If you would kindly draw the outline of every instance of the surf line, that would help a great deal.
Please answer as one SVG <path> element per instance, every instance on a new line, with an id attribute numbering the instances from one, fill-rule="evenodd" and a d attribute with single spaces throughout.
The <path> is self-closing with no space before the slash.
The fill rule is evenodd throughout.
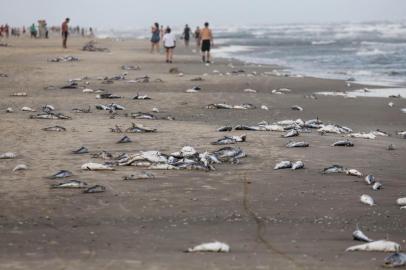
<path id="1" fill-rule="evenodd" d="M 303 267 L 296 262 L 295 261 L 292 257 L 274 247 L 268 240 L 266 240 L 263 234 L 265 227 L 265 225 L 263 219 L 254 212 L 249 205 L 249 185 L 252 183 L 248 179 L 246 175 L 244 175 L 243 178 L 243 207 L 246 213 L 252 218 L 253 218 L 257 226 L 256 231 L 257 239 L 264 244 L 266 248 L 270 251 L 275 253 L 284 258 L 291 263 L 297 268 L 304 269 Z"/>

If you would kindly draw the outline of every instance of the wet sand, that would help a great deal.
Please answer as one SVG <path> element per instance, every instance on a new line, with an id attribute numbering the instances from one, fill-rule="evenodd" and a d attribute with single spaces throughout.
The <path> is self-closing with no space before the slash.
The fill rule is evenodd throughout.
<path id="1" fill-rule="evenodd" d="M 75 38 L 69 40 L 69 50 L 60 49 L 60 39 L 49 40 L 11 39 L 7 48 L 0 48 L 0 73 L 8 73 L 8 78 L 0 78 L 0 152 L 17 152 L 17 159 L 0 160 L 0 269 L 380 269 L 386 254 L 361 252 L 345 253 L 345 248 L 356 244 L 351 235 L 357 222 L 372 239 L 391 239 L 406 247 L 406 210 L 400 210 L 394 201 L 401 196 L 406 196 L 405 166 L 406 142 L 394 133 L 406 129 L 406 116 L 399 108 L 406 108 L 406 99 L 393 99 L 395 107 L 388 107 L 389 98 L 350 98 L 321 96 L 315 99 L 304 97 L 318 91 L 338 91 L 364 88 L 354 84 L 348 89 L 344 81 L 262 75 L 246 76 L 252 72 L 263 74 L 278 67 L 247 65 L 230 60 L 218 60 L 211 67 L 199 63 L 200 57 L 181 45 L 176 49 L 174 64 L 165 64 L 163 55 L 150 55 L 147 41 L 123 41 L 99 40 L 97 45 L 111 49 L 110 53 L 80 51 L 87 39 Z M 255 124 L 264 120 L 271 122 L 288 119 L 312 119 L 317 117 L 324 121 L 345 125 L 358 132 L 380 129 L 392 133 L 391 137 L 378 137 L 374 140 L 353 139 L 354 148 L 334 148 L 329 145 L 344 137 L 340 135 L 319 135 L 315 130 L 293 139 L 309 141 L 311 147 L 304 149 L 289 149 L 284 146 L 289 140 L 280 137 L 279 132 L 230 132 L 236 135 L 247 133 L 247 142 L 238 144 L 248 155 L 240 164 L 216 164 L 216 171 L 153 171 L 157 178 L 150 180 L 123 181 L 121 177 L 146 168 L 120 167 L 111 172 L 80 171 L 81 164 L 93 160 L 89 154 L 73 155 L 69 152 L 84 145 L 93 153 L 103 150 L 114 152 L 134 152 L 153 149 L 169 154 L 189 144 L 199 151 L 219 149 L 209 143 L 225 135 L 215 130 L 222 125 Z M 48 187 L 57 181 L 45 178 L 61 169 L 73 171 L 75 179 L 106 186 L 106 192 L 98 194 L 83 194 L 77 190 L 52 190 Z M 95 99 L 96 94 L 84 94 L 81 89 L 63 90 L 43 90 L 48 85 L 64 86 L 67 79 L 89 77 L 87 88 L 95 89 L 102 88 L 125 98 L 114 100 Z M 332 164 L 340 164 L 377 177 L 384 185 L 384 190 L 374 191 L 360 178 L 343 175 L 321 175 L 320 170 Z M 73 120 L 42 120 L 28 119 L 32 113 L 19 111 L 22 106 L 38 109 L 45 104 L 53 104 L 58 112 L 71 116 Z M 159 129 L 157 133 L 127 135 L 135 142 L 128 144 L 115 144 L 122 134 L 110 133 L 113 126 L 129 127 L 132 122 Z M 224 241 L 232 247 L 229 254 L 188 254 L 181 251 L 195 245 L 213 240 Z M 159 108 L 162 116 L 173 116 L 177 120 L 134 120 L 124 115 L 131 112 L 151 112 L 153 107 Z M 124 73 L 119 67 L 124 64 L 140 65 L 141 70 L 128 71 L 127 80 L 104 85 L 96 78 Z M 251 103 L 258 107 L 252 110 L 208 110 L 205 105 L 221 102 L 232 104 Z M 277 162 L 284 159 L 304 161 L 306 169 L 297 171 L 272 169 Z M 115 102 L 126 107 L 112 119 L 108 112 L 97 111 L 93 105 Z M 46 59 L 70 54 L 80 58 L 80 62 L 50 63 Z M 371 207 L 359 203 L 361 193 L 373 196 L 378 205 Z M 67 128 L 67 132 L 45 132 L 40 129 L 58 124 Z M 146 75 L 151 77 L 150 83 L 127 83 L 132 79 Z M 222 76 L 212 70 L 224 73 L 239 69 L 246 70 L 242 75 Z M 272 94 L 271 89 L 290 88 L 293 92 L 283 95 Z M 93 113 L 79 114 L 70 112 L 74 108 L 86 108 L 90 106 Z M 30 166 L 28 171 L 11 172 L 21 162 Z M 188 94 L 184 91 L 195 85 L 203 87 L 200 93 Z M 131 100 L 137 93 L 149 95 L 153 100 Z M 184 73 L 183 77 L 167 72 L 174 66 Z M 28 97 L 9 97 L 13 92 L 27 92 Z M 301 112 L 290 110 L 291 105 L 300 105 L 305 109 Z M 396 151 L 385 150 L 388 144 L 395 144 Z M 203 82 L 189 81 L 198 76 L 203 76 Z M 255 89 L 258 93 L 244 93 L 245 88 Z M 263 103 L 269 107 L 269 111 L 258 109 Z M 7 107 L 13 107 L 14 113 L 5 113 Z"/>

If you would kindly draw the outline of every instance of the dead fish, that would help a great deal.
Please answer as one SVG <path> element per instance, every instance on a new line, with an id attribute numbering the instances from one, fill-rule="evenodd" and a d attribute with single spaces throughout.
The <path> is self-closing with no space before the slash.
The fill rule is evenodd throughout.
<path id="1" fill-rule="evenodd" d="M 60 87 L 60 89 L 76 89 L 78 88 L 78 84 L 76 82 L 72 82 L 68 84 Z"/>
<path id="2" fill-rule="evenodd" d="M 121 138 L 117 143 L 130 143 L 133 141 L 127 136 L 125 136 Z"/>
<path id="3" fill-rule="evenodd" d="M 6 113 L 10 113 L 14 112 L 13 108 L 9 107 L 6 109 Z"/>
<path id="4" fill-rule="evenodd" d="M 293 129 L 289 131 L 285 134 L 281 136 L 285 138 L 293 137 L 298 136 L 299 136 L 299 132 L 297 130 Z"/>
<path id="5" fill-rule="evenodd" d="M 360 200 L 361 202 L 370 206 L 376 205 L 375 204 L 375 203 L 374 199 L 370 196 L 366 194 L 362 194 L 364 195 L 361 195 Z"/>
<path id="6" fill-rule="evenodd" d="M 46 113 L 50 113 L 54 111 L 55 111 L 55 107 L 51 105 L 47 104 L 43 106 L 42 107 L 42 111 Z"/>
<path id="7" fill-rule="evenodd" d="M 72 112 L 77 113 L 91 113 L 91 108 L 89 105 L 88 109 L 84 109 L 76 108 L 72 109 Z"/>
<path id="8" fill-rule="evenodd" d="M 83 146 L 78 149 L 73 151 L 72 150 L 72 154 L 82 154 L 89 153 L 88 149 L 85 147 Z"/>
<path id="9" fill-rule="evenodd" d="M 239 136 L 226 136 L 223 138 L 211 143 L 213 145 L 218 145 L 235 144 L 237 142 L 245 142 L 246 140 L 246 134 Z"/>
<path id="10" fill-rule="evenodd" d="M 51 189 L 64 188 L 77 188 L 82 189 L 80 188 L 85 188 L 87 187 L 87 183 L 77 180 L 69 180 L 69 181 L 61 183 L 51 185 Z"/>
<path id="11" fill-rule="evenodd" d="M 390 252 L 396 252 L 400 251 L 400 245 L 397 243 L 391 241 L 383 240 L 379 240 L 371 242 L 364 244 L 358 245 L 347 248 L 346 251 L 371 251 Z"/>
<path id="12" fill-rule="evenodd" d="M 22 107 L 21 110 L 22 111 L 34 112 L 37 111 L 29 107 Z"/>
<path id="13" fill-rule="evenodd" d="M 378 190 L 382 189 L 382 184 L 379 182 L 375 182 L 372 187 L 373 190 Z"/>
<path id="14" fill-rule="evenodd" d="M 232 131 L 233 128 L 230 126 L 225 126 L 218 128 L 217 131 L 220 132 L 227 132 Z"/>
<path id="15" fill-rule="evenodd" d="M 245 110 L 250 109 L 254 109 L 257 107 L 252 104 L 244 103 L 245 104 L 237 105 L 232 106 L 233 109 L 240 109 Z"/>
<path id="16" fill-rule="evenodd" d="M 286 146 L 288 148 L 294 148 L 305 147 L 309 147 L 309 144 L 305 142 L 298 142 L 293 141 L 289 142 Z"/>
<path id="17" fill-rule="evenodd" d="M 376 134 L 375 136 L 372 132 L 368 133 L 352 133 L 348 135 L 351 137 L 359 138 L 370 139 L 374 139 L 376 138 Z"/>
<path id="18" fill-rule="evenodd" d="M 339 146 L 348 147 L 352 147 L 355 145 L 349 140 L 340 140 L 342 141 L 338 141 L 332 144 L 331 146 Z"/>
<path id="19" fill-rule="evenodd" d="M 95 97 L 98 99 L 119 99 L 123 97 L 119 96 L 109 93 L 102 93 L 100 94 L 99 94 Z"/>
<path id="20" fill-rule="evenodd" d="M 406 264 L 406 254 L 404 253 L 397 253 L 399 252 L 392 254 L 384 258 L 384 266 L 387 267 L 398 267 L 405 266 Z"/>
<path id="21" fill-rule="evenodd" d="M 247 155 L 243 150 L 237 147 L 225 147 L 211 153 L 217 158 L 217 159 L 223 162 L 230 161 L 246 157 Z"/>
<path id="22" fill-rule="evenodd" d="M 153 164 L 148 167 L 148 169 L 153 170 L 178 170 L 179 168 L 175 166 L 169 164 L 157 163 L 155 164 Z"/>
<path id="23" fill-rule="evenodd" d="M 17 155 L 15 153 L 11 152 L 5 152 L 7 153 L 0 154 L 0 159 L 14 159 Z"/>
<path id="24" fill-rule="evenodd" d="M 197 86 L 192 87 L 191 89 L 187 89 L 186 92 L 187 93 L 196 93 L 200 91 L 201 91 L 201 87 Z"/>
<path id="25" fill-rule="evenodd" d="M 347 169 L 346 172 L 347 176 L 348 175 L 359 177 L 362 177 L 363 175 L 362 173 L 355 169 Z"/>
<path id="26" fill-rule="evenodd" d="M 84 93 L 94 93 L 94 90 L 89 88 L 86 88 L 81 91 Z"/>
<path id="27" fill-rule="evenodd" d="M 147 172 L 142 172 L 140 173 L 132 174 L 123 177 L 123 180 L 135 180 L 148 179 L 155 178 L 155 175 L 151 173 Z"/>
<path id="28" fill-rule="evenodd" d="M 93 186 L 92 186 L 84 190 L 83 193 L 100 193 L 105 192 L 106 188 L 104 186 L 100 185 L 95 185 Z"/>
<path id="29" fill-rule="evenodd" d="M 124 64 L 126 65 L 122 65 L 121 68 L 123 70 L 139 70 L 141 69 L 140 66 L 136 65 L 130 65 Z"/>
<path id="30" fill-rule="evenodd" d="M 138 124 L 132 123 L 132 126 L 130 128 L 126 129 L 126 132 L 133 133 L 152 133 L 157 131 L 157 129 L 146 127 L 140 124 Z"/>
<path id="31" fill-rule="evenodd" d="M 264 110 L 268 111 L 270 109 L 265 105 L 261 105 L 261 109 Z"/>
<path id="32" fill-rule="evenodd" d="M 370 185 L 375 183 L 375 177 L 372 175 L 368 175 L 364 178 L 367 184 Z"/>
<path id="33" fill-rule="evenodd" d="M 24 164 L 20 164 L 16 166 L 15 166 L 13 170 L 13 172 L 23 170 L 27 170 L 28 168 L 28 166 Z"/>
<path id="34" fill-rule="evenodd" d="M 53 126 L 45 128 L 44 128 L 41 130 L 46 131 L 50 131 L 61 132 L 66 131 L 66 128 L 65 128 L 61 126 Z"/>
<path id="35" fill-rule="evenodd" d="M 396 201 L 398 205 L 402 206 L 406 205 L 406 197 L 402 197 L 404 198 L 398 198 Z"/>
<path id="36" fill-rule="evenodd" d="M 67 170 L 61 170 L 59 171 L 53 175 L 52 175 L 47 178 L 52 179 L 64 178 L 69 177 L 73 175 L 73 173 Z"/>
<path id="37" fill-rule="evenodd" d="M 343 166 L 339 165 L 333 165 L 329 167 L 323 169 L 322 173 L 324 174 L 337 173 L 343 173 L 345 172 L 345 168 Z"/>
<path id="38" fill-rule="evenodd" d="M 292 162 L 290 161 L 282 161 L 278 163 L 274 166 L 274 170 L 284 169 L 291 168 L 292 168 Z"/>
<path id="39" fill-rule="evenodd" d="M 266 131 L 268 130 L 267 127 L 263 126 L 251 126 L 239 125 L 233 128 L 236 130 L 240 130 L 253 131 Z"/>
<path id="40" fill-rule="evenodd" d="M 81 169 L 84 170 L 94 171 L 107 170 L 113 170 L 115 169 L 111 167 L 103 164 L 95 163 L 89 162 L 91 163 L 86 163 L 81 166 Z"/>
<path id="41" fill-rule="evenodd" d="M 133 96 L 133 100 L 151 100 L 151 98 L 149 96 L 145 95 L 141 95 L 137 94 L 134 98 Z"/>
<path id="42" fill-rule="evenodd" d="M 296 170 L 304 168 L 304 163 L 301 161 L 297 161 L 292 164 L 292 168 L 290 169 L 295 170 Z"/>
<path id="43" fill-rule="evenodd" d="M 147 113 L 139 112 L 137 113 L 131 113 L 131 117 L 135 119 L 142 119 L 155 120 L 158 118 L 155 115 Z"/>
<path id="44" fill-rule="evenodd" d="M 223 103 L 219 103 L 217 104 L 210 104 L 205 107 L 208 109 L 232 109 L 233 107 L 234 106 L 227 104 Z"/>
<path id="45" fill-rule="evenodd" d="M 356 229 L 352 234 L 354 240 L 365 242 L 372 242 L 373 240 L 367 237 L 360 229 L 357 223 L 356 228 Z"/>
<path id="46" fill-rule="evenodd" d="M 388 105 L 389 107 L 393 107 L 394 105 L 394 103 L 393 102 L 389 102 Z"/>
<path id="47" fill-rule="evenodd" d="M 9 96 L 18 97 L 26 97 L 27 95 L 27 93 L 25 92 L 17 92 L 12 94 Z"/>
<path id="48" fill-rule="evenodd" d="M 257 93 L 257 91 L 253 89 L 244 89 L 243 92 L 250 93 Z"/>
<path id="49" fill-rule="evenodd" d="M 194 78 L 193 78 L 189 81 L 203 81 L 205 80 L 201 77 L 196 77 Z"/>
<path id="50" fill-rule="evenodd" d="M 301 111 L 303 111 L 303 108 L 297 105 L 295 105 L 291 107 L 292 110 Z"/>
<path id="51" fill-rule="evenodd" d="M 372 131 L 371 133 L 376 136 L 382 136 L 386 137 L 391 136 L 391 134 L 387 132 L 383 131 L 379 129 L 375 130 L 377 131 Z"/>
<path id="52" fill-rule="evenodd" d="M 228 253 L 230 250 L 230 248 L 228 244 L 220 242 L 213 242 L 209 243 L 204 243 L 196 246 L 192 248 L 187 249 L 185 252 L 191 253 L 192 252 L 221 252 Z"/>

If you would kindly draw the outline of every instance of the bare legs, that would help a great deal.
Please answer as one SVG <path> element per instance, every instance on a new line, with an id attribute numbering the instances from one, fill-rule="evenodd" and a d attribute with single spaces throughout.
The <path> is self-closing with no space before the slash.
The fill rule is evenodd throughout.
<path id="1" fill-rule="evenodd" d="M 166 51 L 166 62 L 168 63 L 172 63 L 173 55 L 173 48 L 167 48 Z"/>
<path id="2" fill-rule="evenodd" d="M 149 52 L 154 53 L 154 48 L 155 48 L 157 53 L 160 53 L 159 42 L 155 43 L 151 42 L 151 51 Z"/>

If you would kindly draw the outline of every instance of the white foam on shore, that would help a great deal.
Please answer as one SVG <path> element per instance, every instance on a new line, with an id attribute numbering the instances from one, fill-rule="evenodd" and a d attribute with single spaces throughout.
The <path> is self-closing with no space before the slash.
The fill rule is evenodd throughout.
<path id="1" fill-rule="evenodd" d="M 372 97 L 387 98 L 391 96 L 399 96 L 403 98 L 406 98 L 406 88 L 384 88 L 380 89 L 366 89 L 368 90 L 363 89 L 351 91 L 345 92 L 347 91 L 339 92 L 328 91 L 322 92 L 316 92 L 315 94 L 321 95 L 332 96 L 339 96 L 352 98 L 359 97 Z"/>
<path id="2" fill-rule="evenodd" d="M 254 49 L 254 47 L 248 46 L 233 45 L 231 46 L 223 46 L 219 48 L 216 48 L 212 50 L 213 55 L 217 56 L 218 57 L 222 57 L 227 58 L 231 56 L 231 54 L 238 52 L 245 52 L 250 51 Z"/>

